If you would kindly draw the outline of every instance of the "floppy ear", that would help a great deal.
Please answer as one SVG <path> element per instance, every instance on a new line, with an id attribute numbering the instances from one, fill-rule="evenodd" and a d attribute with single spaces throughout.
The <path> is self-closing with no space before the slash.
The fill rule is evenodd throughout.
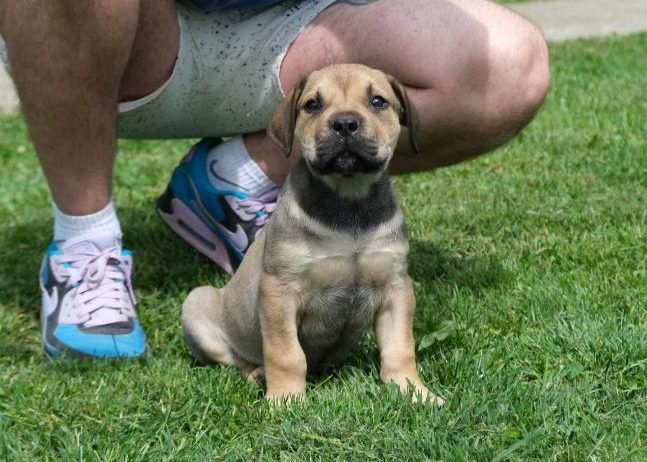
<path id="1" fill-rule="evenodd" d="M 267 131 L 270 136 L 282 149 L 287 157 L 291 155 L 294 138 L 294 133 L 298 111 L 298 103 L 306 83 L 307 79 L 303 78 L 281 102 L 273 114 L 269 127 Z"/>
<path id="2" fill-rule="evenodd" d="M 399 116 L 401 125 L 407 127 L 409 144 L 414 153 L 419 153 L 420 149 L 417 141 L 418 131 L 419 129 L 417 115 L 416 111 L 407 94 L 405 87 L 393 77 L 389 75 L 389 82 L 400 103 L 400 112 Z"/>

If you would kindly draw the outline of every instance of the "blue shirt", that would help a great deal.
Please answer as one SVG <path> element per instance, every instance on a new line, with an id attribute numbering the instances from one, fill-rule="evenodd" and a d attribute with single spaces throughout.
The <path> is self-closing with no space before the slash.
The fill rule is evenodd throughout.
<path id="1" fill-rule="evenodd" d="M 191 0 L 194 5 L 199 9 L 205 12 L 210 12 L 225 9 L 237 9 L 268 6 L 278 3 L 282 0 Z"/>

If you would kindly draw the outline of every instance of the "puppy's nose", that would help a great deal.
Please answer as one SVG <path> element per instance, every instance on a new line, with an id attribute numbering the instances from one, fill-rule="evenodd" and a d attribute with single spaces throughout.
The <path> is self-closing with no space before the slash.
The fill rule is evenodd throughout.
<path id="1" fill-rule="evenodd" d="M 336 132 L 345 137 L 350 136 L 354 134 L 359 130 L 360 126 L 360 120 L 357 116 L 350 114 L 342 114 L 334 117 L 331 121 L 331 128 Z"/>

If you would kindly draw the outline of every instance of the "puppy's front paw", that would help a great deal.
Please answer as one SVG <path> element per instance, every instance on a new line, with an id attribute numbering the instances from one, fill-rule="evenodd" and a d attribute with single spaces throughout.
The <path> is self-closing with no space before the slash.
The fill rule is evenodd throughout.
<path id="1" fill-rule="evenodd" d="M 431 392 L 427 387 L 422 384 L 416 384 L 412 396 L 412 402 L 417 403 L 434 404 L 438 407 L 442 407 L 446 402 L 440 397 Z"/>
<path id="2" fill-rule="evenodd" d="M 436 395 L 430 390 L 419 380 L 406 377 L 400 377 L 398 378 L 393 378 L 385 380 L 386 383 L 391 382 L 396 384 L 402 394 L 407 395 L 411 393 L 411 398 L 414 403 L 434 404 L 439 407 L 441 407 L 446 403 L 442 398 Z"/>
<path id="3" fill-rule="evenodd" d="M 306 395 L 305 391 L 299 390 L 292 390 L 272 391 L 268 390 L 266 394 L 266 398 L 271 406 L 286 406 L 291 404 L 296 401 L 300 401 L 305 399 Z"/>

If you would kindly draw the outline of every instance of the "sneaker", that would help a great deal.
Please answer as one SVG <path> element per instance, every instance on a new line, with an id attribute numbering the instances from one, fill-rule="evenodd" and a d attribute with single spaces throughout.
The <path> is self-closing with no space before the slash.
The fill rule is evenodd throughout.
<path id="1" fill-rule="evenodd" d="M 112 231 L 69 239 L 61 243 L 52 242 L 46 252 L 40 272 L 40 283 L 42 294 L 41 326 L 44 351 L 53 358 L 63 353 L 73 356 L 92 357 L 135 357 L 144 354 L 146 349 L 145 338 L 134 308 L 135 300 L 131 282 L 133 260 L 131 252 L 122 249 L 119 241 Z"/>
<path id="2" fill-rule="evenodd" d="M 259 196 L 252 196 L 242 191 L 233 184 L 231 189 L 219 190 L 209 181 L 207 156 L 212 147 L 223 141 L 216 139 L 204 139 L 193 147 L 174 171 L 166 192 L 158 199 L 157 206 L 158 214 L 169 227 L 195 249 L 213 261 L 230 274 L 238 267 L 246 251 L 257 236 L 275 209 L 279 188 L 274 188 Z"/>

